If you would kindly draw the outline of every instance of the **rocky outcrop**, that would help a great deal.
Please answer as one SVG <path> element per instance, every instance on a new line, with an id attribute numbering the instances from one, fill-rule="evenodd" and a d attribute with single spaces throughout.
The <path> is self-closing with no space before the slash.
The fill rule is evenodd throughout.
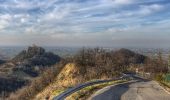
<path id="1" fill-rule="evenodd" d="M 33 47 L 28 47 L 28 49 L 26 50 L 24 50 L 16 56 L 16 57 L 11 60 L 15 63 L 16 63 L 24 65 L 33 66 L 39 66 L 39 65 L 43 66 L 47 66 L 52 65 L 60 61 L 61 58 L 59 56 L 49 52 L 46 52 L 44 48 L 36 46 L 31 46 Z"/>
<path id="2" fill-rule="evenodd" d="M 33 47 L 28 47 L 28 49 L 26 50 L 21 51 L 14 59 L 13 57 L 13 61 L 17 61 L 16 62 L 20 61 L 20 62 L 30 58 L 33 58 L 35 56 L 41 55 L 45 53 L 45 50 L 41 47 L 35 46 L 31 46 Z"/>
<path id="3" fill-rule="evenodd" d="M 20 53 L 14 58 L 13 57 L 12 61 L 15 65 L 15 67 L 13 67 L 12 74 L 14 76 L 18 76 L 17 74 L 22 72 L 23 74 L 23 72 L 28 75 L 32 77 L 34 77 L 38 76 L 40 71 L 42 71 L 40 70 L 45 68 L 43 67 L 50 67 L 50 66 L 55 64 L 59 62 L 62 59 L 59 56 L 54 54 L 50 52 L 46 52 L 44 48 L 40 47 L 33 45 L 35 46 L 28 47 L 28 49 L 26 50 L 24 50 Z M 23 76 L 25 79 L 24 75 Z"/>

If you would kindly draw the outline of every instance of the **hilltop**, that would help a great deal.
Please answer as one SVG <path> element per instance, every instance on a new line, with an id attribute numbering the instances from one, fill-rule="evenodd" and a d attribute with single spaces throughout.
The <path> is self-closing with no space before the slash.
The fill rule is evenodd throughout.
<path id="1" fill-rule="evenodd" d="M 26 49 L 28 50 L 25 50 L 21 51 L 18 55 L 5 63 L 1 65 L 0 69 L 0 73 L 3 73 L 4 75 L 13 76 L 19 76 L 19 77 L 23 75 L 23 77 L 26 76 L 37 76 L 39 72 L 40 71 L 42 71 L 40 70 L 45 68 L 43 67 L 47 67 L 55 64 L 61 60 L 61 58 L 57 55 L 54 54 L 50 52 L 46 52 L 44 48 L 40 47 L 33 45 L 35 46 L 31 46 Z M 23 74 L 21 75 L 16 75 L 18 74 Z"/>
<path id="2" fill-rule="evenodd" d="M 27 48 L 29 49 L 21 51 L 17 56 L 12 59 L 12 62 L 17 63 L 21 63 L 27 65 L 33 66 L 38 65 L 46 66 L 47 65 L 51 65 L 55 64 L 55 63 L 60 61 L 61 58 L 57 55 L 54 54 L 50 52 L 46 52 L 44 48 L 40 47 L 33 45 L 35 46 L 29 47 Z"/>

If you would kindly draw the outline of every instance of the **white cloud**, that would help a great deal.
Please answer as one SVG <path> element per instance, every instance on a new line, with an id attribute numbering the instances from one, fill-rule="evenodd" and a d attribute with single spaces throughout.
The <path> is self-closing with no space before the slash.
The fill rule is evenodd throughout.
<path id="1" fill-rule="evenodd" d="M 145 5 L 140 6 L 139 14 L 143 15 L 147 15 L 160 11 L 164 9 L 165 8 L 161 5 L 157 4 L 153 4 L 151 5 L 147 6 L 149 5 L 145 6 Z"/>
<path id="2" fill-rule="evenodd" d="M 11 20 L 11 15 L 7 14 L 2 14 L 4 15 L 0 15 L 0 19 L 5 20 Z"/>
<path id="3" fill-rule="evenodd" d="M 125 10 L 121 12 L 116 14 L 117 15 L 113 15 L 119 18 L 122 18 L 128 21 L 127 19 L 130 18 L 132 19 L 140 17 L 148 16 L 152 14 L 157 13 L 165 9 L 165 7 L 161 5 L 157 4 L 153 4 L 149 5 L 139 5 L 139 7 L 135 9 L 131 10 Z"/>
<path id="4" fill-rule="evenodd" d="M 106 31 L 109 32 L 114 33 L 123 32 L 129 29 L 125 28 L 110 28 Z"/>
<path id="5" fill-rule="evenodd" d="M 130 4 L 134 2 L 134 0 L 113 0 L 115 4 Z"/>
<path id="6" fill-rule="evenodd" d="M 0 34 L 10 33 L 11 34 L 22 34 L 23 39 L 28 37 L 27 41 L 31 42 L 31 38 L 36 42 L 46 38 L 46 42 L 50 41 L 52 42 L 62 40 L 66 42 L 70 41 L 76 43 L 76 41 L 81 42 L 82 39 L 85 43 L 91 41 L 98 41 L 107 41 L 113 34 L 117 34 L 122 33 L 118 37 L 124 35 L 126 38 L 130 32 L 135 33 L 140 33 L 145 34 L 141 29 L 148 33 L 152 31 L 156 33 L 156 31 L 153 30 L 163 29 L 167 29 L 162 31 L 168 33 L 170 30 L 167 28 L 169 24 L 157 24 L 157 26 L 149 27 L 157 23 L 157 21 L 164 19 L 164 16 L 170 16 L 170 13 L 162 12 L 166 10 L 164 4 L 159 4 L 158 2 L 154 3 L 154 0 L 149 0 L 145 1 L 141 0 L 89 0 L 81 2 L 75 2 L 81 0 L 74 0 L 74 2 L 67 0 L 21 0 L 11 0 L 0 4 Z M 163 16 L 159 15 L 154 14 L 161 12 Z M 145 25 L 151 29 L 143 27 Z M 133 35 L 129 35 L 129 38 L 133 37 Z M 79 38 L 79 40 L 75 40 L 75 38 Z M 165 23 L 170 23 L 166 21 L 165 21 Z M 118 38 L 117 36 L 113 38 Z M 155 0 L 160 1 L 162 0 Z M 139 26 L 140 28 L 136 27 Z"/>
<path id="7" fill-rule="evenodd" d="M 44 21 L 48 21 L 52 20 L 50 21 L 58 20 L 62 19 L 68 15 L 69 15 L 71 7 L 66 5 L 65 6 L 65 7 L 58 8 L 58 7 L 54 9 L 51 11 L 50 11 L 41 17 L 43 18 L 39 19 L 42 21 L 46 20 Z"/>
<path id="8" fill-rule="evenodd" d="M 0 30 L 1 30 L 5 28 L 9 25 L 9 22 L 4 20 L 0 20 Z"/>
<path id="9" fill-rule="evenodd" d="M 28 14 L 14 14 L 13 17 L 16 18 L 29 18 L 31 16 Z"/>
<path id="10" fill-rule="evenodd" d="M 9 26 L 9 24 L 12 18 L 11 15 L 7 14 L 3 14 L 5 15 L 0 15 L 0 30 L 1 30 Z"/>
<path id="11" fill-rule="evenodd" d="M 121 4 L 125 5 L 123 4 L 129 4 L 134 3 L 134 0 L 100 0 L 101 3 L 106 3 L 111 4 L 109 3 L 117 5 L 123 5 Z"/>
<path id="12" fill-rule="evenodd" d="M 21 23 L 27 22 L 26 21 L 26 19 L 25 18 L 21 18 Z"/>
<path id="13" fill-rule="evenodd" d="M 33 34 L 33 33 L 35 30 L 35 28 L 31 27 L 27 27 L 25 30 L 25 34 L 31 34 L 29 35 Z"/>

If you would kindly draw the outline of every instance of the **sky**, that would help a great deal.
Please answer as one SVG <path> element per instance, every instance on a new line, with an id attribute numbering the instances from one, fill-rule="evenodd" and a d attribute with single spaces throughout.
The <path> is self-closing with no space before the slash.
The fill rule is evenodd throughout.
<path id="1" fill-rule="evenodd" d="M 86 46 L 121 47 L 170 47 L 170 0 L 0 0 L 0 46 L 12 46 L 29 45 L 34 44 L 48 46 Z"/>

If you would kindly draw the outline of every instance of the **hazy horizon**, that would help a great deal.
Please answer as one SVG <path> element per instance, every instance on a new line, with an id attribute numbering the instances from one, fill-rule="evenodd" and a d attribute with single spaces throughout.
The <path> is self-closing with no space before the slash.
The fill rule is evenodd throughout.
<path id="1" fill-rule="evenodd" d="M 74 47 L 81 47 L 85 46 L 94 47 L 121 47 L 129 48 L 127 47 L 138 48 L 170 48 L 170 11 L 170 1 L 164 0 L 49 0 L 51 1 L 45 0 L 0 0 L 0 46 L 28 46 L 34 44 L 42 46 L 51 46 Z"/>

